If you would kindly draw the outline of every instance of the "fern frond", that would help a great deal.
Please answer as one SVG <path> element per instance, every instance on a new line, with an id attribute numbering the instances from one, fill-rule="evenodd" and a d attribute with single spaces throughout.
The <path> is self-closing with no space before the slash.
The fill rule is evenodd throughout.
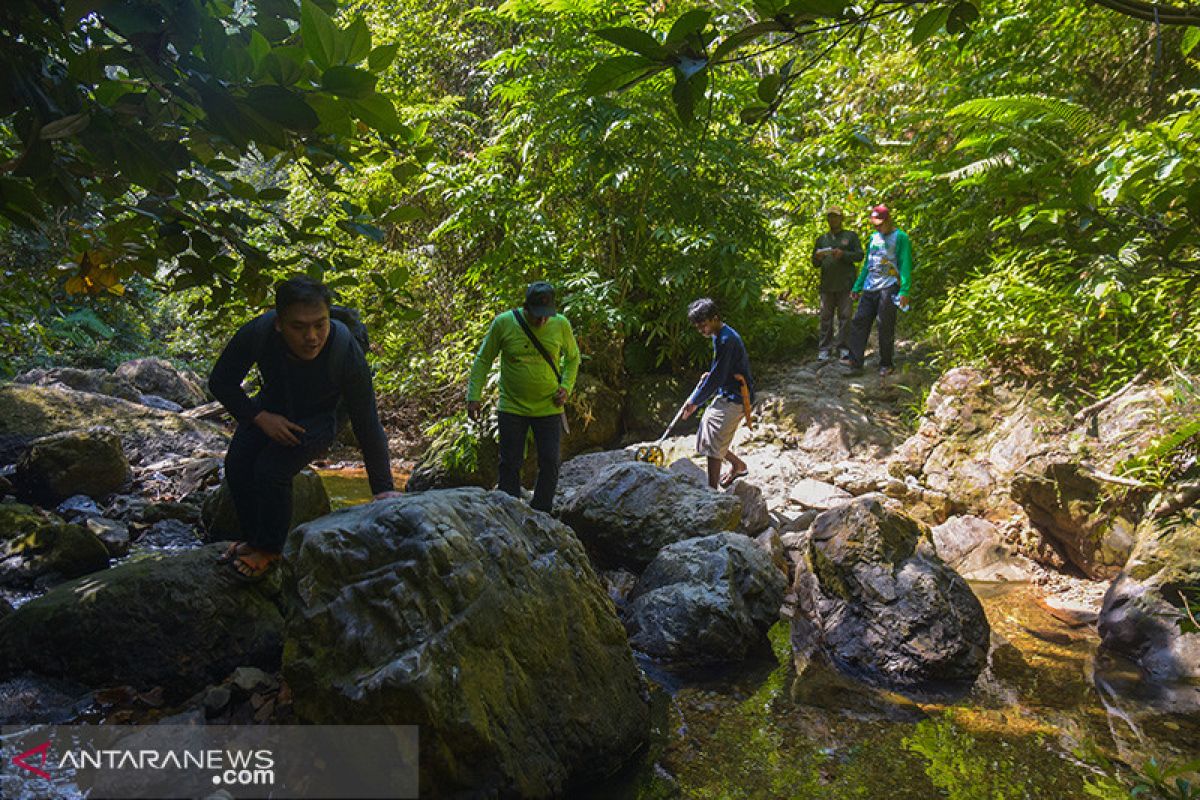
<path id="1" fill-rule="evenodd" d="M 970 120 L 1011 125 L 1026 122 L 1033 122 L 1057 125 L 1082 138 L 1089 138 L 1099 130 L 1100 122 L 1088 108 L 1068 100 L 1037 94 L 1025 94 L 978 98 L 965 101 L 949 111 L 948 116 Z"/>
<path id="2" fill-rule="evenodd" d="M 956 169 L 932 177 L 936 180 L 943 180 L 954 182 L 985 173 L 997 168 L 1011 166 L 1016 163 L 1016 152 L 1010 150 L 972 162 Z"/>

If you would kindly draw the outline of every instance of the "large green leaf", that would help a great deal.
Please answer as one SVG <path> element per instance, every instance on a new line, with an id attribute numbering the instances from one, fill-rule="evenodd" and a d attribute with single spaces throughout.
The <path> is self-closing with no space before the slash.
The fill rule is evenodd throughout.
<path id="1" fill-rule="evenodd" d="M 1186 56 L 1192 52 L 1200 42 L 1200 26 L 1187 27 L 1184 33 L 1181 42 L 1181 53 Z"/>
<path id="2" fill-rule="evenodd" d="M 298 93 L 280 86 L 265 85 L 251 88 L 246 97 L 257 111 L 267 118 L 290 130 L 304 131 L 316 128 L 320 122 L 317 114 Z"/>
<path id="3" fill-rule="evenodd" d="M 759 98 L 763 103 L 770 104 L 774 102 L 778 94 L 782 81 L 782 76 L 778 73 L 769 73 L 760 80 L 757 86 L 756 92 Z"/>
<path id="4" fill-rule="evenodd" d="M 711 16 L 712 11 L 705 9 L 693 9 L 680 16 L 673 24 L 664 42 L 664 47 L 670 49 L 673 45 L 683 42 L 688 36 L 701 30 L 707 23 Z"/>
<path id="5" fill-rule="evenodd" d="M 677 114 L 684 125 L 689 125 L 695 119 L 695 107 L 704 98 L 707 87 L 707 70 L 702 70 L 688 77 L 679 70 L 675 69 L 675 76 L 676 80 L 672 90 L 672 96 Z"/>
<path id="6" fill-rule="evenodd" d="M 399 48 L 399 43 L 392 43 L 375 47 L 370 53 L 368 57 L 368 64 L 369 68 L 372 72 L 379 73 L 391 64 L 395 57 Z"/>
<path id="7" fill-rule="evenodd" d="M 370 96 L 374 91 L 376 76 L 369 72 L 354 67 L 344 66 L 337 66 L 326 69 L 322 75 L 322 85 L 325 90 L 340 97 L 360 99 Z"/>
<path id="8" fill-rule="evenodd" d="M 732 34 L 720 43 L 711 58 L 711 62 L 716 62 L 748 43 L 771 32 L 779 32 L 787 30 L 786 26 L 776 20 L 767 20 L 754 23 Z"/>
<path id="9" fill-rule="evenodd" d="M 842 0 L 792 0 L 782 7 L 781 14 L 795 15 L 812 18 L 833 18 L 840 17 L 848 4 Z"/>
<path id="10" fill-rule="evenodd" d="M 338 30 L 330 17 L 310 0 L 301 0 L 300 32 L 304 48 L 315 63 L 322 69 L 327 69 L 333 64 L 337 48 Z"/>
<path id="11" fill-rule="evenodd" d="M 360 17 L 354 20 L 345 31 L 339 32 L 337 39 L 337 63 L 343 63 L 351 65 L 357 64 L 366 59 L 371 50 L 371 33 L 364 19 Z"/>
<path id="12" fill-rule="evenodd" d="M 364 98 L 352 100 L 350 104 L 351 112 L 359 119 L 375 130 L 387 136 L 393 136 L 401 134 L 404 128 L 398 117 L 392 102 L 384 95 L 374 94 Z"/>
<path id="13" fill-rule="evenodd" d="M 587 95 L 594 96 L 613 91 L 639 76 L 656 67 L 661 68 L 655 61 L 640 55 L 623 55 L 610 58 L 595 65 L 585 78 L 582 91 Z"/>
<path id="14" fill-rule="evenodd" d="M 654 37 L 642 30 L 631 27 L 601 29 L 594 31 L 595 35 L 623 48 L 656 61 L 663 61 L 668 57 L 669 53 Z"/>
<path id="15" fill-rule="evenodd" d="M 925 13 L 914 24 L 911 35 L 912 44 L 917 47 L 939 30 L 944 27 L 949 16 L 950 9 L 946 7 L 940 7 Z"/>

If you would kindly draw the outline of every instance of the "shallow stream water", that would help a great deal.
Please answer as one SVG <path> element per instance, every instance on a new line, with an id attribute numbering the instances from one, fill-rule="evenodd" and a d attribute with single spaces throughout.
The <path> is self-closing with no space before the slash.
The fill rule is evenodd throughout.
<path id="1" fill-rule="evenodd" d="M 592 798 L 951 798 L 965 800 L 1086 798 L 1085 780 L 1098 777 L 1103 758 L 1138 767 L 1151 757 L 1163 763 L 1200 758 L 1200 686 L 1155 687 L 1143 682 L 1134 666 L 1097 653 L 1098 638 L 1093 623 L 1082 624 L 1041 604 L 1036 588 L 1024 583 L 978 583 L 972 587 L 983 604 L 993 633 L 988 667 L 967 693 L 957 697 L 907 697 L 866 687 L 818 665 L 797 665 L 792 658 L 787 622 L 777 623 L 759 655 L 741 664 L 702 673 L 677 674 L 645 660 L 642 665 L 654 690 L 654 736 L 643 758 L 624 773 L 578 794 Z M 350 472 L 322 473 L 336 508 L 370 500 L 363 478 Z"/>

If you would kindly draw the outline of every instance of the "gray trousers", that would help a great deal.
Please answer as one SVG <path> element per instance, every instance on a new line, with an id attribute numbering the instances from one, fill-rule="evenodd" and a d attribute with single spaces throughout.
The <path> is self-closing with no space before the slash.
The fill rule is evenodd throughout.
<path id="1" fill-rule="evenodd" d="M 820 296 L 820 306 L 819 351 L 831 350 L 835 345 L 839 351 L 848 348 L 848 338 L 853 310 L 853 306 L 849 291 L 841 292 L 829 292 L 821 291 Z M 834 335 L 834 321 L 835 313 L 838 319 L 836 341 Z"/>

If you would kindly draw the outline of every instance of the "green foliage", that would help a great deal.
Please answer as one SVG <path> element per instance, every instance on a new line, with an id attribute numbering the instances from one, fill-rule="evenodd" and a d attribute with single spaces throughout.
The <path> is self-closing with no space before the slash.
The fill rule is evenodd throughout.
<path id="1" fill-rule="evenodd" d="M 1100 774 L 1088 780 L 1083 787 L 1087 795 L 1105 800 L 1195 800 L 1200 797 L 1200 787 L 1194 781 L 1200 770 L 1200 760 L 1164 764 L 1152 758 L 1130 773 L 1119 769 L 1106 757 L 1092 749 L 1079 754 L 1084 760 L 1096 765 Z"/>
<path id="2" fill-rule="evenodd" d="M 220 303 L 235 289 L 260 302 L 269 284 L 269 255 L 252 240 L 261 227 L 292 243 L 304 240 L 304 232 L 278 221 L 275 203 L 287 196 L 287 187 L 247 180 L 254 164 L 269 164 L 273 171 L 293 165 L 325 188 L 336 189 L 333 172 L 381 152 L 392 152 L 402 131 L 390 100 L 375 91 L 376 71 L 386 65 L 387 58 L 371 58 L 371 34 L 361 17 L 342 27 L 318 4 L 271 1 L 233 7 L 206 0 L 46 4 L 37 0 L 12 0 L 0 12 L 0 226 L 34 230 L 56 236 L 66 213 L 78 217 L 66 230 L 63 252 L 77 273 L 65 284 L 71 294 L 117 293 L 133 273 L 178 288 L 209 286 Z"/>

